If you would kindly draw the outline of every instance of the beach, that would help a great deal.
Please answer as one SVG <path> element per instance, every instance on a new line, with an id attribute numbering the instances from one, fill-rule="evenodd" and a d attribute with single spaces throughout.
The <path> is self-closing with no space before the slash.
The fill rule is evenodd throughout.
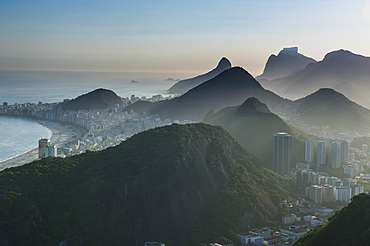
<path id="1" fill-rule="evenodd" d="M 35 121 L 42 125 L 46 127 L 51 131 L 51 135 L 50 139 L 51 145 L 55 145 L 59 148 L 64 147 L 64 145 L 72 141 L 83 137 L 84 131 L 79 127 L 72 124 L 66 124 L 62 122 L 51 121 L 45 120 L 35 119 Z M 32 162 L 38 159 L 38 147 L 22 154 L 1 162 L 0 163 L 0 171 L 1 171 L 7 168 L 19 166 Z M 35 143 L 36 146 L 39 143 Z"/>

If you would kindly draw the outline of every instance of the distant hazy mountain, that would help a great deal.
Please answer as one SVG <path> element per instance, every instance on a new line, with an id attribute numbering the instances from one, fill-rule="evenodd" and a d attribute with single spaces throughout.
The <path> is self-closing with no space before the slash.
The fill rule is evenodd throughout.
<path id="1" fill-rule="evenodd" d="M 220 237 L 225 237 L 238 243 L 237 234 L 241 228 L 258 227 L 277 224 L 273 221 L 279 213 L 278 204 L 290 194 L 287 190 L 288 182 L 280 176 L 261 166 L 259 161 L 244 150 L 224 129 L 204 124 L 174 125 L 153 129 L 136 135 L 118 145 L 99 152 L 92 152 L 65 158 L 47 158 L 19 167 L 6 169 L 0 173 L 0 241 L 2 246 L 67 245 L 119 245 L 142 246 L 149 241 L 160 241 L 168 245 L 184 246 L 209 244 Z"/>
<path id="2" fill-rule="evenodd" d="M 370 239 L 370 195 L 364 193 L 354 197 L 351 203 L 346 206 L 333 216 L 329 221 L 329 222 L 321 226 L 315 228 L 297 240 L 293 245 L 296 246 L 315 246 L 319 245 L 332 246 L 336 245 L 347 246 L 365 246 L 369 245 Z"/>
<path id="3" fill-rule="evenodd" d="M 203 121 L 203 122 L 224 127 L 247 151 L 258 158 L 269 167 L 271 167 L 272 161 L 272 136 L 278 132 L 286 132 L 293 135 L 293 130 L 280 118 L 276 115 L 270 112 L 267 106 L 254 97 L 250 97 L 240 106 L 229 107 L 225 108 L 214 114 L 208 114 Z M 299 141 L 294 137 L 292 147 L 295 154 L 293 159 L 294 163 L 302 161 L 304 147 L 304 143 Z"/>
<path id="4" fill-rule="evenodd" d="M 66 110 L 85 110 L 104 109 L 110 106 L 117 104 L 121 104 L 122 102 L 121 98 L 114 92 L 110 90 L 100 88 L 100 89 L 95 90 L 86 94 L 80 96 L 67 102 L 63 102 L 62 104 L 62 108 Z"/>
<path id="5" fill-rule="evenodd" d="M 283 104 L 290 101 L 281 98 L 275 94 L 266 90 L 246 71 L 242 68 L 238 67 L 234 67 L 223 72 L 214 78 L 205 82 L 189 91 L 182 96 L 154 105 L 148 112 L 152 114 L 159 114 L 162 118 L 166 118 L 182 120 L 201 120 L 211 109 L 215 112 L 223 108 L 230 106 L 234 106 L 242 104 L 248 97 L 256 97 L 262 102 L 268 105 L 270 109 L 281 106 Z"/>
<path id="6" fill-rule="evenodd" d="M 334 88 L 338 90 L 353 100 L 365 106 L 370 100 L 368 93 L 370 89 L 370 57 L 366 57 L 354 54 L 349 51 L 341 50 L 328 53 L 323 60 L 317 63 L 311 63 L 304 69 L 286 77 L 273 80 L 263 84 L 267 88 L 281 95 L 292 99 L 301 97 L 311 93 L 323 87 Z"/>
<path id="7" fill-rule="evenodd" d="M 270 80 L 287 76 L 295 72 L 303 69 L 310 63 L 316 63 L 315 59 L 310 58 L 298 53 L 298 47 L 293 47 L 289 48 L 284 48 L 280 51 L 278 55 L 271 55 L 268 60 L 265 66 L 263 74 L 255 78 L 259 81 L 262 80 Z"/>
<path id="8" fill-rule="evenodd" d="M 332 89 L 324 88 L 304 98 L 303 98 L 293 102 L 297 105 L 297 112 L 299 115 L 299 120 L 307 124 L 311 124 L 319 126 L 330 126 L 331 129 L 346 129 L 364 133 L 369 131 L 370 127 L 370 110 L 367 109 L 351 101 L 342 94 Z"/>
<path id="9" fill-rule="evenodd" d="M 231 68 L 231 63 L 227 58 L 223 57 L 219 62 L 216 68 L 206 74 L 200 75 L 196 77 L 183 80 L 181 80 L 172 86 L 168 91 L 169 93 L 174 94 L 182 94 L 195 87 L 208 80 L 213 78 L 225 70 Z"/>

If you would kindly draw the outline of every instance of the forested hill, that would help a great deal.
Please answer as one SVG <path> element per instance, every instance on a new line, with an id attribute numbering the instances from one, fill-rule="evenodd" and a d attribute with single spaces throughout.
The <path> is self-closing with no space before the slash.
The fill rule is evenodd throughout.
<path id="1" fill-rule="evenodd" d="M 272 136 L 278 132 L 285 132 L 293 135 L 292 154 L 292 163 L 298 163 L 303 161 L 301 156 L 304 156 L 304 141 L 300 140 L 301 137 L 299 133 L 292 129 L 278 116 L 270 112 L 266 104 L 260 102 L 257 98 L 251 97 L 246 100 L 242 105 L 238 106 L 224 108 L 218 112 L 213 114 L 210 112 L 203 120 L 203 122 L 213 125 L 218 125 L 224 127 L 238 142 L 243 147 L 250 153 L 256 157 L 264 163 L 266 167 L 272 168 Z"/>
<path id="2" fill-rule="evenodd" d="M 104 109 L 110 106 L 117 104 L 122 104 L 122 102 L 119 96 L 114 92 L 110 90 L 100 88 L 80 96 L 72 100 L 63 102 L 61 105 L 64 110 L 87 110 Z"/>
<path id="3" fill-rule="evenodd" d="M 227 132 L 220 127 L 214 127 L 204 124 L 175 125 L 153 129 L 136 135 L 117 146 L 98 152 L 91 152 L 67 158 L 47 158 L 19 167 L 7 169 L 0 173 L 0 241 L 4 246 L 11 245 L 144 245 L 144 241 L 162 241 L 169 245 L 197 245 L 210 242 L 219 237 L 225 237 L 237 242 L 235 233 L 254 227 L 274 224 L 273 219 L 277 214 L 277 203 L 287 195 L 287 183 L 283 178 L 260 166 L 258 160 L 247 154 Z"/>
<path id="4" fill-rule="evenodd" d="M 352 202 L 334 215 L 327 224 L 317 227 L 297 240 L 294 246 L 314 246 L 318 245 L 333 246 L 339 245 L 344 246 L 366 246 L 370 244 L 370 195 L 364 193 L 353 197 Z"/>

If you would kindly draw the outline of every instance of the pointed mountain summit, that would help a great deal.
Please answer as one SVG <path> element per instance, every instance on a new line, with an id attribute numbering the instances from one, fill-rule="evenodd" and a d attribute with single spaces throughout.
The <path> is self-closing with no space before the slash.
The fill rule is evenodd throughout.
<path id="1" fill-rule="evenodd" d="M 297 113 L 300 115 L 299 120 L 304 123 L 319 126 L 328 126 L 332 129 L 346 129 L 356 131 L 362 133 L 366 132 L 370 130 L 370 110 L 363 107 L 350 100 L 342 94 L 330 88 L 323 88 L 306 97 L 293 102 L 297 105 Z"/>
<path id="2" fill-rule="evenodd" d="M 223 57 L 219 62 L 216 68 L 215 68 L 211 71 L 207 73 L 196 77 L 183 80 L 181 80 L 171 87 L 168 91 L 169 93 L 174 94 L 182 94 L 195 87 L 208 80 L 213 78 L 222 72 L 228 69 L 232 66 L 230 61 L 227 58 Z"/>
<path id="3" fill-rule="evenodd" d="M 201 120 L 212 109 L 216 112 L 221 109 L 230 106 L 241 105 L 248 97 L 255 97 L 270 106 L 275 107 L 282 103 L 286 102 L 286 100 L 269 91 L 265 90 L 247 71 L 240 67 L 233 67 L 233 68 L 226 70 L 214 78 L 205 82 L 189 91 L 181 96 L 161 103 L 149 110 L 149 113 L 153 114 L 157 114 L 164 118 L 183 120 Z"/>
<path id="4" fill-rule="evenodd" d="M 279 94 L 292 99 L 310 94 L 319 89 L 325 87 L 340 89 L 340 92 L 344 94 L 352 100 L 363 105 L 370 105 L 370 100 L 368 96 L 368 90 L 370 90 L 370 85 L 368 82 L 370 79 L 370 57 L 359 55 L 346 50 L 337 50 L 327 54 L 322 61 L 310 64 L 304 69 L 284 78 L 275 79 L 263 84 L 269 89 Z"/>
<path id="5" fill-rule="evenodd" d="M 316 63 L 315 59 L 310 58 L 298 53 L 298 47 L 292 47 L 290 48 L 284 48 L 280 51 L 278 55 L 271 55 L 268 59 L 263 74 L 255 78 L 258 80 L 270 80 L 287 76 L 293 73 L 303 69 L 310 63 Z"/>
<path id="6" fill-rule="evenodd" d="M 266 104 L 261 103 L 257 98 L 253 97 L 249 98 L 238 108 L 238 109 L 235 115 L 237 117 L 242 117 L 248 115 L 262 113 L 271 113 L 271 112 L 266 105 Z"/>
<path id="7" fill-rule="evenodd" d="M 270 112 L 266 104 L 262 103 L 256 97 L 250 97 L 242 105 L 225 108 L 214 114 L 210 114 L 202 120 L 204 122 L 213 125 L 220 125 L 230 133 L 240 144 L 244 148 L 263 162 L 266 166 L 271 168 L 272 159 L 272 155 L 265 154 L 272 152 L 271 146 L 272 136 L 278 132 L 286 132 L 292 134 L 293 132 L 291 128 L 278 116 Z M 292 153 L 294 153 L 293 160 L 301 163 L 301 156 L 303 156 L 304 144 L 293 138 L 294 144 Z"/>

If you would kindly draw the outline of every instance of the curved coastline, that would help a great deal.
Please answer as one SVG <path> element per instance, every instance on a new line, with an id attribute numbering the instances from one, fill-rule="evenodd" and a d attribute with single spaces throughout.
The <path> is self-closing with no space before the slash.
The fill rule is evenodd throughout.
<path id="1" fill-rule="evenodd" d="M 39 124 L 49 129 L 50 132 L 49 137 L 51 144 L 55 145 L 59 148 L 72 141 L 82 137 L 85 133 L 80 128 L 71 124 L 64 124 L 56 121 L 52 121 L 41 119 L 26 118 L 38 123 Z M 37 142 L 35 147 L 25 152 L 2 161 L 0 161 L 0 172 L 7 168 L 19 166 L 32 162 L 38 159 L 38 149 Z"/>

